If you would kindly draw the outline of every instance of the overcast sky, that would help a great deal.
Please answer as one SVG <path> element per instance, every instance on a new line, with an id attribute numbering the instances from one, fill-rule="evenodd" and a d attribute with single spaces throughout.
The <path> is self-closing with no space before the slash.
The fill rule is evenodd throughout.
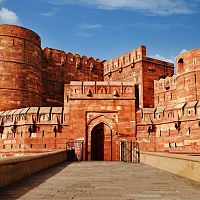
<path id="1" fill-rule="evenodd" d="M 16 24 L 30 29 L 38 33 L 42 40 L 42 47 L 49 47 L 63 50 L 66 52 L 79 53 L 86 56 L 108 60 L 118 56 L 126 52 L 136 48 L 142 44 L 147 46 L 147 52 L 148 56 L 155 57 L 159 59 L 165 59 L 172 62 L 179 53 L 194 48 L 200 48 L 200 0 L 0 0 L 0 23 Z"/>

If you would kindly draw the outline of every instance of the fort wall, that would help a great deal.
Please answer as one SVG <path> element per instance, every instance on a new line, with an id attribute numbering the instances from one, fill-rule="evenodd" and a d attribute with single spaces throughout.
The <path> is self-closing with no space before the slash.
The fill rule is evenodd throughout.
<path id="1" fill-rule="evenodd" d="M 130 81 L 135 83 L 136 89 L 138 91 L 137 95 L 138 103 L 140 108 L 148 107 L 153 108 L 154 106 L 154 80 L 158 80 L 161 78 L 168 76 L 172 76 L 174 72 L 174 68 L 173 64 L 147 57 L 146 54 L 146 46 L 140 46 L 137 50 L 133 50 L 125 54 L 110 61 L 104 62 L 104 77 L 105 81 Z"/>
<path id="2" fill-rule="evenodd" d="M 110 61 L 102 61 L 77 54 L 67 53 L 63 51 L 49 48 L 41 49 L 39 36 L 32 31 L 16 26 L 0 25 L 0 74 L 2 78 L 0 82 L 0 94 L 1 98 L 0 107 L 0 146 L 3 152 L 39 152 L 66 148 L 66 142 L 73 141 L 80 139 L 84 141 L 85 159 L 90 159 L 91 155 L 87 155 L 86 150 L 91 153 L 93 136 L 97 131 L 104 130 L 105 141 L 105 151 L 104 160 L 114 159 L 119 160 L 119 143 L 123 140 L 138 140 L 142 150 L 149 151 L 186 152 L 200 152 L 200 122 L 200 49 L 191 50 L 178 56 L 177 61 L 177 71 L 175 75 L 173 64 L 155 59 L 146 56 L 146 47 L 142 46 Z"/>
<path id="3" fill-rule="evenodd" d="M 24 107 L 28 105 L 32 107 L 35 103 L 39 106 L 42 105 L 42 88 L 41 61 L 41 56 L 42 54 L 40 46 L 41 41 L 39 36 L 35 33 L 27 29 L 21 27 L 10 25 L 0 25 L 0 77 L 1 75 L 0 84 L 0 94 L 1 98 L 0 105 L 1 110 Z"/>
<path id="4" fill-rule="evenodd" d="M 104 123 L 104 138 L 105 142 L 103 147 L 104 149 L 104 160 L 119 160 L 120 156 L 119 149 L 120 140 L 124 139 L 135 140 L 136 129 L 135 116 L 135 108 L 134 83 L 120 82 L 81 82 L 73 81 L 65 86 L 65 107 L 30 107 L 19 109 L 8 110 L 0 113 L 0 145 L 1 153 L 7 154 L 11 153 L 30 153 L 43 152 L 66 148 L 66 142 L 75 141 L 84 141 L 84 160 L 90 160 L 91 158 L 88 152 L 91 153 L 92 140 L 93 131 L 98 124 Z M 100 149 L 96 149 L 97 153 Z"/>
<path id="5" fill-rule="evenodd" d="M 68 84 L 72 81 L 103 81 L 103 67 L 102 63 L 99 59 L 95 59 L 91 57 L 89 59 L 85 56 L 81 56 L 78 54 L 67 53 L 67 55 L 64 51 L 48 48 L 43 49 L 43 68 L 42 75 L 43 79 L 42 83 L 43 87 L 43 106 L 50 106 L 52 105 L 57 106 L 63 106 L 64 100 L 64 84 Z"/>
<path id="6" fill-rule="evenodd" d="M 82 81 L 86 80 L 91 81 L 103 81 L 103 68 L 102 61 L 91 57 L 81 56 L 77 54 L 67 53 L 67 54 L 63 51 L 49 48 L 41 49 L 41 41 L 39 36 L 32 31 L 22 27 L 11 25 L 0 25 L 0 76 L 2 77 L 0 81 L 0 97 L 1 95 L 0 109 L 3 110 L 26 107 L 36 106 L 63 106 L 64 102 L 64 84 L 66 84 L 73 80 L 78 80 Z"/>
<path id="7" fill-rule="evenodd" d="M 87 149 L 86 159 L 91 160 L 92 150 L 92 145 L 97 142 L 98 144 L 101 143 L 101 138 L 97 138 L 93 140 L 92 137 L 95 133 L 93 131 L 97 128 L 99 124 L 104 123 L 104 151 L 103 160 L 119 160 L 120 156 L 119 147 L 120 140 L 124 139 L 135 140 L 135 105 L 134 84 L 126 82 L 71 82 L 70 84 L 65 86 L 65 109 L 69 111 L 68 122 L 70 126 L 69 127 L 68 133 L 71 137 L 80 138 L 84 138 L 85 145 L 85 149 Z M 96 152 L 100 152 L 101 146 L 98 150 L 96 146 Z M 100 131 L 95 134 L 100 135 Z M 77 120 L 77 115 L 79 117 Z"/>
<path id="8" fill-rule="evenodd" d="M 154 82 L 154 101 L 155 107 L 159 106 L 163 106 L 169 104 L 177 104 L 181 103 L 186 102 L 196 101 L 200 99 L 200 49 L 193 49 L 195 50 L 188 51 L 182 54 L 177 58 L 177 62 L 176 64 L 177 68 L 177 72 L 174 76 L 159 80 Z"/>
<path id="9" fill-rule="evenodd" d="M 199 90 L 199 76 L 200 78 L 199 69 L 199 49 L 195 49 L 184 53 L 180 55 L 177 60 L 177 74 L 158 81 L 154 81 L 154 100 L 155 108 L 152 110 L 144 109 L 138 112 L 137 122 L 138 130 L 138 139 L 143 144 L 143 148 L 149 151 L 186 152 L 194 153 L 196 152 L 200 152 L 200 137 L 199 133 L 200 129 L 199 117 L 200 119 Z M 180 59 L 182 63 L 180 65 Z"/>

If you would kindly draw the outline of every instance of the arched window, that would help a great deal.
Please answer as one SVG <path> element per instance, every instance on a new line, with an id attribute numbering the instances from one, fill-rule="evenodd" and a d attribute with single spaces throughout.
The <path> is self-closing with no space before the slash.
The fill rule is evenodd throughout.
<path id="1" fill-rule="evenodd" d="M 184 62 L 183 58 L 180 58 L 178 61 L 178 70 L 179 72 L 183 72 L 184 70 Z"/>

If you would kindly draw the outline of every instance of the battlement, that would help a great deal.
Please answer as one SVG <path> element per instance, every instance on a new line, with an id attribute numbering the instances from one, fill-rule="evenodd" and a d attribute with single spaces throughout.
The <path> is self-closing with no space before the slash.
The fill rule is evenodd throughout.
<path id="1" fill-rule="evenodd" d="M 43 53 L 43 55 L 47 62 L 50 61 L 56 62 L 62 64 L 60 65 L 70 64 L 74 65 L 77 68 L 82 68 L 82 67 L 86 68 L 90 68 L 90 70 L 96 69 L 97 70 L 103 70 L 103 66 L 102 64 L 103 62 L 98 59 L 94 59 L 93 57 L 88 58 L 85 56 L 81 56 L 78 54 L 72 54 L 71 52 L 67 53 L 63 52 L 65 51 L 50 48 L 46 47 L 48 48 L 44 48 Z"/>
<path id="2" fill-rule="evenodd" d="M 104 67 L 104 75 L 107 75 L 108 73 L 120 70 L 122 70 L 122 68 L 132 65 L 134 68 L 134 64 L 139 61 L 146 57 L 146 47 L 144 46 L 140 46 L 136 51 L 135 49 L 130 52 L 128 52 L 121 56 L 109 61 L 107 61 L 103 63 Z"/>
<path id="3" fill-rule="evenodd" d="M 110 98 L 115 98 L 113 99 L 120 98 L 132 98 L 132 100 L 135 96 L 135 92 L 134 83 L 130 82 L 93 82 L 95 81 L 83 82 L 71 81 L 70 84 L 65 85 L 65 99 L 72 98 L 103 98 L 101 99 Z"/>
<path id="4" fill-rule="evenodd" d="M 17 126 L 30 124 L 28 125 L 37 124 L 59 124 L 63 122 L 62 119 L 63 119 L 62 114 L 63 116 L 63 107 L 29 107 L 25 108 L 17 109 L 2 111 L 0 113 L 0 127 L 5 127 L 10 128 L 10 132 L 12 128 L 17 128 Z"/>
<path id="5" fill-rule="evenodd" d="M 165 79 L 161 78 L 160 80 L 154 80 L 154 93 L 165 92 L 167 91 L 176 89 L 176 75 L 171 76 L 173 77 L 166 77 Z"/>

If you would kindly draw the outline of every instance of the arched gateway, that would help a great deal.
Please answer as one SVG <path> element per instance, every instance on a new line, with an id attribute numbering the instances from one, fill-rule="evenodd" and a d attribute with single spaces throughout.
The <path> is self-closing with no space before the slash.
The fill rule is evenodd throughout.
<path id="1" fill-rule="evenodd" d="M 88 160 L 116 160 L 116 144 L 118 131 L 117 128 L 117 124 L 115 120 L 116 119 L 108 118 L 105 113 L 104 115 L 101 115 L 94 118 L 88 122 L 87 137 L 87 142 Z"/>
<path id="2" fill-rule="evenodd" d="M 71 82 L 70 84 L 65 86 L 65 101 L 64 120 L 68 126 L 68 130 L 66 134 L 70 141 L 83 141 L 83 160 L 120 160 L 120 141 L 124 139 L 133 140 L 135 136 L 136 125 L 135 112 L 135 90 L 134 83 L 108 82 Z M 106 88 L 102 93 L 102 88 Z"/>

